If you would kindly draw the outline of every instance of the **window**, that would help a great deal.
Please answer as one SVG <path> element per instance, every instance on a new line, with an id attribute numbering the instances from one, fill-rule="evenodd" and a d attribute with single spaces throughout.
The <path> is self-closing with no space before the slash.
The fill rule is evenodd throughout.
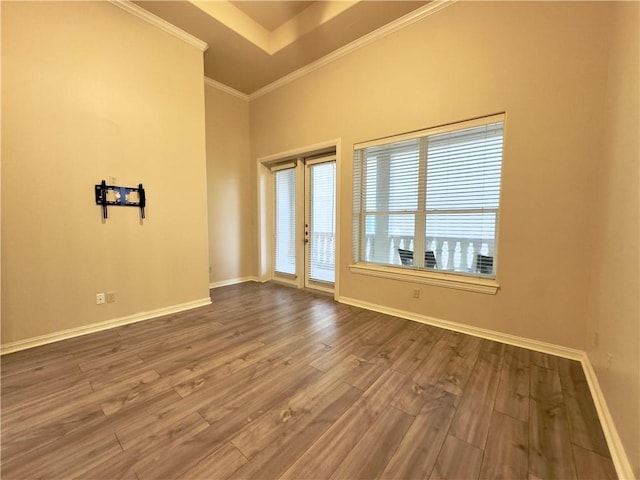
<path id="1" fill-rule="evenodd" d="M 497 232 L 499 213 L 504 115 L 490 117 L 359 144 L 354 146 L 354 257 L 356 264 L 395 266 L 413 271 L 433 271 L 494 279 L 497 263 Z"/>

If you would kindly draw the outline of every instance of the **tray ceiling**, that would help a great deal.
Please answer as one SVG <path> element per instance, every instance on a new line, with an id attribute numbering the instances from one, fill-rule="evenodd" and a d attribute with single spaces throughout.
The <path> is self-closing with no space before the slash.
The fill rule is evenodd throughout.
<path id="1" fill-rule="evenodd" d="M 207 43 L 210 47 L 204 54 L 205 76 L 248 95 L 299 69 L 425 5 L 428 1 L 255 1 L 198 0 L 188 1 L 142 0 L 134 3 Z"/>

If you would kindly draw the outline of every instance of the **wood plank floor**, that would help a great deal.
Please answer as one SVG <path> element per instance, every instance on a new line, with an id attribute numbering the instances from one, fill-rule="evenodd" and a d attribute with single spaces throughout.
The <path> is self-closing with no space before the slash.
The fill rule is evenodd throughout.
<path id="1" fill-rule="evenodd" d="M 270 284 L 247 283 L 212 290 L 213 305 L 149 321 L 142 322 L 1 357 L 1 475 L 3 479 L 249 479 L 614 479 L 616 475 L 581 366 L 571 361 L 336 303 L 327 296 Z"/>

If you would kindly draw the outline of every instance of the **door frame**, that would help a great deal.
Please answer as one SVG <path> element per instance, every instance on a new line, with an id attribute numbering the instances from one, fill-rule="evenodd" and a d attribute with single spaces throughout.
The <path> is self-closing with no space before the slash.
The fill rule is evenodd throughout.
<path id="1" fill-rule="evenodd" d="M 275 200 L 273 174 L 271 170 L 273 166 L 287 161 L 296 162 L 296 187 L 298 192 L 304 192 L 304 161 L 298 161 L 308 157 L 314 157 L 322 154 L 331 155 L 335 154 L 336 170 L 336 186 L 335 199 L 336 203 L 335 248 L 335 279 L 333 293 L 335 299 L 339 298 L 340 273 L 341 217 L 340 213 L 341 197 L 341 138 L 327 141 L 257 158 L 256 164 L 257 172 L 256 178 L 257 182 L 257 264 L 258 278 L 259 282 L 274 281 L 299 288 L 304 288 L 305 280 L 304 269 L 304 259 L 299 254 L 296 269 L 298 273 L 294 279 L 274 276 L 273 267 L 274 211 L 273 207 Z M 302 249 L 304 234 L 304 218 L 297 222 L 296 234 L 299 244 Z M 304 208 L 304 196 L 297 194 L 296 209 Z"/>
<path id="2" fill-rule="evenodd" d="M 314 281 L 309 278 L 310 265 L 308 258 L 310 254 L 309 243 L 305 242 L 307 226 L 310 222 L 311 201 L 310 196 L 311 189 L 310 184 L 311 177 L 310 172 L 312 166 L 327 163 L 336 163 L 336 176 L 334 196 L 334 203 L 336 210 L 334 218 L 334 230 L 336 233 L 334 240 L 334 250 L 338 251 L 337 244 L 337 184 L 337 162 L 335 153 L 330 153 L 308 158 L 302 163 L 301 170 L 304 183 L 303 200 L 304 215 L 302 215 L 302 239 L 303 255 L 298 256 L 302 261 L 302 268 L 300 271 L 303 275 L 303 287 L 310 288 L 333 294 L 335 287 L 335 275 L 334 278 L 334 286 L 330 287 L 322 282 Z M 334 276 L 337 269 L 338 265 L 336 260 L 334 267 Z"/>

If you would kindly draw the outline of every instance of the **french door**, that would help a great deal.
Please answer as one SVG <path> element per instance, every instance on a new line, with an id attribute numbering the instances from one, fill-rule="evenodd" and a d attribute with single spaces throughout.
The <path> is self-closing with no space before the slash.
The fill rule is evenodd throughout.
<path id="1" fill-rule="evenodd" d="M 316 288 L 332 288 L 335 281 L 335 236 L 336 213 L 335 209 L 336 169 L 335 157 L 331 156 L 305 162 L 305 190 L 304 251 L 305 287 Z"/>
<path id="2" fill-rule="evenodd" d="M 274 278 L 296 284 L 297 286 L 332 291 L 335 282 L 336 168 L 335 155 L 318 158 L 301 160 L 293 164 L 284 165 L 274 171 L 274 195 L 275 199 L 274 218 Z"/>

